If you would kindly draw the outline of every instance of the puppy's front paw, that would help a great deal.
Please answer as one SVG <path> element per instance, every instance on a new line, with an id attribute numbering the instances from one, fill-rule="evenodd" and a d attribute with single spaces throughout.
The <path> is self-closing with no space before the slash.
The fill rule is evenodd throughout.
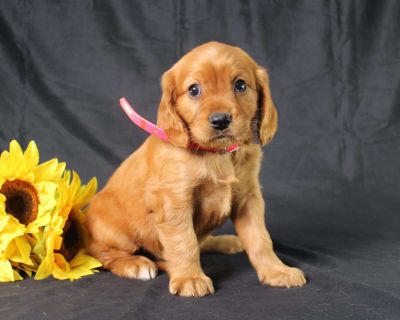
<path id="1" fill-rule="evenodd" d="M 261 283 L 271 285 L 269 286 L 286 287 L 288 288 L 293 287 L 300 287 L 304 285 L 306 281 L 304 274 L 300 269 L 286 266 L 287 265 L 274 265 L 266 268 L 258 273 L 259 278 Z"/>
<path id="2" fill-rule="evenodd" d="M 200 276 L 185 278 L 175 278 L 170 280 L 169 291 L 173 294 L 185 297 L 201 297 L 210 294 L 214 293 L 213 283 L 211 279 L 205 275 L 198 275 Z"/>

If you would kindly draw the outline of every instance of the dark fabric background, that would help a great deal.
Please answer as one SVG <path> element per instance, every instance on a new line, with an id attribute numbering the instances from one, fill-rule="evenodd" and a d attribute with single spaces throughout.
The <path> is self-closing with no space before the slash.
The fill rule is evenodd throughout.
<path id="1" fill-rule="evenodd" d="M 65 161 L 86 180 L 97 175 L 102 186 L 121 161 L 143 142 L 147 135 L 128 121 L 119 108 L 117 99 L 126 95 L 143 116 L 155 121 L 160 96 L 159 79 L 163 72 L 194 46 L 210 40 L 217 40 L 240 46 L 270 71 L 272 94 L 279 113 L 279 132 L 271 145 L 266 147 L 261 180 L 267 204 L 267 223 L 279 255 L 285 261 L 304 270 L 310 283 L 298 289 L 281 289 L 261 286 L 245 254 L 230 256 L 211 254 L 201 256 L 204 270 L 214 280 L 216 294 L 200 299 L 184 299 L 168 294 L 168 277 L 164 274 L 149 282 L 120 279 L 105 271 L 75 282 L 25 280 L 20 282 L 0 285 L 0 319 L 400 319 L 400 170 L 400 1 L 309 0 L 209 1 L 130 1 L 70 0 L 60 1 L 0 0 L 0 149 L 6 149 L 10 140 L 16 137 L 25 147 L 32 138 L 38 143 L 43 161 L 55 157 Z M 229 223 L 221 231 L 234 232 Z"/>

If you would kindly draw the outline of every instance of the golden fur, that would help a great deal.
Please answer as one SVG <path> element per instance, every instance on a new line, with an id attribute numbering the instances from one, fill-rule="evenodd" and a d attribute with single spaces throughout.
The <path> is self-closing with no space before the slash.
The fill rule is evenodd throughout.
<path id="1" fill-rule="evenodd" d="M 241 49 L 216 42 L 212 42 L 197 47 L 179 60 L 162 78 L 162 96 L 160 104 L 157 125 L 165 129 L 172 143 L 166 143 L 151 135 L 143 145 L 125 160 L 112 176 L 102 191 L 94 197 L 88 210 L 87 226 L 90 233 L 89 251 L 117 276 L 147 280 L 156 277 L 158 268 L 165 270 L 170 278 L 169 291 L 182 296 L 202 296 L 214 292 L 212 281 L 204 273 L 200 264 L 200 250 L 227 253 L 236 253 L 245 250 L 262 283 L 274 286 L 292 287 L 304 285 L 306 281 L 301 270 L 284 265 L 274 253 L 272 243 L 264 223 L 264 204 L 258 178 L 262 153 L 260 144 L 254 144 L 254 130 L 263 146 L 271 140 L 277 130 L 277 113 L 272 101 L 266 71 L 260 67 Z M 232 122 L 221 138 L 209 123 L 209 116 L 215 112 L 225 112 L 232 115 Z M 233 153 L 221 154 L 206 152 L 193 152 L 186 148 L 190 141 L 206 147 L 223 148 L 238 142 L 241 146 L 240 150 Z M 238 236 L 210 236 L 213 230 L 225 222 L 228 218 L 232 219 Z M 237 78 L 246 81 L 247 88 L 245 92 L 235 92 L 232 85 Z M 201 96 L 193 97 L 188 94 L 188 89 L 193 83 L 201 85 Z M 138 249 L 151 254 L 152 259 L 139 254 Z"/>

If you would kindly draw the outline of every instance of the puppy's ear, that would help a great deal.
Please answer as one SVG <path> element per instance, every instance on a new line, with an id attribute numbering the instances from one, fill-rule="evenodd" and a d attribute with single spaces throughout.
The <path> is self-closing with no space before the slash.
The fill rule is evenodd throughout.
<path id="1" fill-rule="evenodd" d="M 159 106 L 157 123 L 166 133 L 171 143 L 177 146 L 183 147 L 187 147 L 189 142 L 189 137 L 184 123 L 182 119 L 178 113 L 176 109 L 176 99 L 175 78 L 172 70 L 166 71 L 162 77 L 161 85 L 162 83 L 162 94 L 161 101 Z"/>
<path id="2" fill-rule="evenodd" d="M 277 130 L 278 126 L 278 117 L 276 109 L 272 100 L 269 85 L 269 78 L 266 70 L 262 68 L 258 68 L 256 71 L 256 77 L 258 96 L 258 133 L 259 139 L 262 145 L 264 145 L 270 142 L 274 136 Z"/>

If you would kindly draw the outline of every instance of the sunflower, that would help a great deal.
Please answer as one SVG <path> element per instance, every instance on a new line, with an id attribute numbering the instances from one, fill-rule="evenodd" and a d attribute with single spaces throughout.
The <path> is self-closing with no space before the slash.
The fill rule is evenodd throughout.
<path id="1" fill-rule="evenodd" d="M 95 178 L 91 179 L 87 185 L 82 185 L 78 174 L 74 172 L 66 171 L 63 177 L 59 182 L 58 187 L 57 204 L 49 223 L 44 229 L 42 241 L 33 249 L 39 256 L 43 254 L 43 258 L 34 279 L 43 279 L 51 274 L 58 279 L 67 279 L 74 280 L 86 275 L 93 274 L 101 264 L 94 258 L 86 254 L 84 249 L 87 236 L 86 230 L 84 226 L 85 219 L 84 208 L 95 193 L 97 188 L 97 181 Z"/>
<path id="2" fill-rule="evenodd" d="M 55 159 L 51 160 L 39 165 L 39 153 L 36 145 L 32 140 L 24 153 L 17 141 L 13 140 L 10 144 L 9 151 L 2 152 L 0 156 L 0 281 L 12 281 L 22 279 L 15 269 L 23 270 L 30 275 L 35 268 L 36 263 L 31 256 L 32 247 L 44 226 L 50 222 L 52 212 L 56 206 L 55 194 L 57 187 L 57 180 L 60 180 L 65 168 L 65 163 L 60 163 Z"/>
<path id="3" fill-rule="evenodd" d="M 39 152 L 36 145 L 32 140 L 24 153 L 19 145 L 14 139 L 10 144 L 9 151 L 2 152 L 0 156 L 0 281 L 13 281 L 22 279 L 21 271 L 30 276 L 36 271 L 35 279 L 43 279 L 52 274 L 56 279 L 68 279 L 73 280 L 95 272 L 94 268 L 101 266 L 100 262 L 85 253 L 86 231 L 84 227 L 84 208 L 97 190 L 97 181 L 94 177 L 87 185 L 82 185 L 78 173 L 65 171 L 65 164 L 55 159 L 39 164 Z"/>

